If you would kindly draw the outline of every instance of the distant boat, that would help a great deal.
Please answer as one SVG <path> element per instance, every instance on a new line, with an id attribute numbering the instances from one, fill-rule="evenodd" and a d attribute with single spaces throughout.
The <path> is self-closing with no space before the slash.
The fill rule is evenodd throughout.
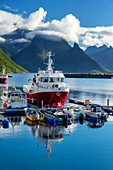
<path id="1" fill-rule="evenodd" d="M 0 83 L 3 84 L 8 84 L 8 74 L 5 73 L 5 68 L 3 68 L 3 73 L 0 73 Z"/>

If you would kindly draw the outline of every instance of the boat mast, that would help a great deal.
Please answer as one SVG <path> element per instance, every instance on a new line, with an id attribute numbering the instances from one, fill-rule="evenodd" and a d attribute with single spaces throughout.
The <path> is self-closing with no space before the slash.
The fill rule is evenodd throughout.
<path id="1" fill-rule="evenodd" d="M 53 60 L 51 58 L 52 55 L 51 52 L 48 52 L 47 55 L 48 59 L 48 63 L 46 63 L 47 65 L 46 71 L 47 73 L 52 72 L 53 72 L 52 63 L 53 65 Z"/>

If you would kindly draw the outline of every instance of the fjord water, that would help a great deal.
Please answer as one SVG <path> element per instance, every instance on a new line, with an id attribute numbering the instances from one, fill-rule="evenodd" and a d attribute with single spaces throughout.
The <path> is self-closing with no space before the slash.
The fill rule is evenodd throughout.
<path id="1" fill-rule="evenodd" d="M 25 117 L 21 117 L 18 122 L 12 121 L 9 128 L 7 129 L 0 128 L 0 154 L 1 152 L 0 161 L 0 170 L 21 170 L 28 169 L 26 170 L 36 169 L 47 170 L 80 169 L 93 169 L 113 169 L 113 118 L 110 116 L 107 122 L 103 122 L 103 126 L 99 128 L 94 128 L 88 127 L 88 123 L 85 121 L 81 125 L 78 120 L 74 123 L 66 127 L 51 127 L 43 125 L 29 124 Z M 70 92 L 68 98 L 72 97 L 82 101 L 87 99 L 94 103 L 105 105 L 108 97 L 110 101 L 110 105 L 113 105 L 113 79 L 66 79 L 66 81 L 70 87 Z M 16 87 L 20 88 L 25 84 L 29 84 L 28 79 L 34 75 L 32 74 L 21 74 L 12 74 L 13 77 L 9 79 L 9 86 L 13 86 L 14 83 Z M 2 93 L 3 89 L 7 89 L 9 87 L 1 85 L 0 90 L 0 94 Z M 66 105 L 68 102 L 67 98 Z"/>

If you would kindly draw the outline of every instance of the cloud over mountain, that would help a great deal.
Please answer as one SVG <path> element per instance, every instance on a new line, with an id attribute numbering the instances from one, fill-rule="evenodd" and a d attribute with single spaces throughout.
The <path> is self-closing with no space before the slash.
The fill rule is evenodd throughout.
<path id="1" fill-rule="evenodd" d="M 25 18 L 21 15 L 17 14 L 15 14 L 1 10 L 0 11 L 0 35 L 2 35 L 13 31 L 17 29 L 18 28 L 26 28 L 32 31 L 26 34 L 26 36 L 27 39 L 32 39 L 36 34 L 51 35 L 61 37 L 68 41 L 80 43 L 83 46 L 89 46 L 93 45 L 100 46 L 104 44 L 113 46 L 113 26 L 103 27 L 86 28 L 80 26 L 80 22 L 76 17 L 71 14 L 67 15 L 63 18 L 61 20 L 57 20 L 55 19 L 51 21 L 46 21 L 46 17 L 47 13 L 43 8 L 38 8 L 40 9 L 35 12 L 31 13 L 28 17 L 29 18 Z"/>

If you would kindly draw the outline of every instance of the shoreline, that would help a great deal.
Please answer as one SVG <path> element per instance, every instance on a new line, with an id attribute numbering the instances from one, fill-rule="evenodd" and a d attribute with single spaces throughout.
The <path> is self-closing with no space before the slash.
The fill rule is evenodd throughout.
<path id="1" fill-rule="evenodd" d="M 98 74 L 84 73 L 64 73 L 64 76 L 67 78 L 109 78 L 109 79 L 113 78 L 113 74 L 102 73 Z"/>

